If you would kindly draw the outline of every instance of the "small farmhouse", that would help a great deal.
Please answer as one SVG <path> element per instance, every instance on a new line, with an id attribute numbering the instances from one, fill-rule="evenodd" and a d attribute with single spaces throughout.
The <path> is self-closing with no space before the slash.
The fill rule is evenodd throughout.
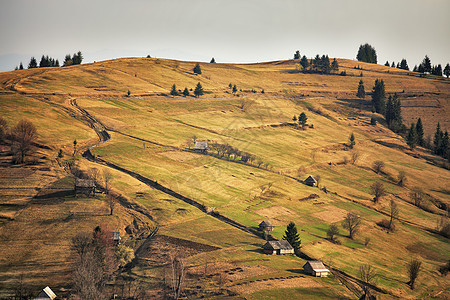
<path id="1" fill-rule="evenodd" d="M 288 241 L 284 240 L 279 240 L 281 241 L 268 241 L 263 247 L 263 249 L 264 253 L 272 255 L 292 255 L 294 254 L 294 250 L 292 246 L 290 245 Z"/>
<path id="2" fill-rule="evenodd" d="M 304 182 L 306 185 L 314 187 L 317 186 L 317 182 L 315 178 L 311 176 L 308 177 L 308 178 L 304 180 Z"/>
<path id="3" fill-rule="evenodd" d="M 75 194 L 77 195 L 81 194 L 90 196 L 90 195 L 94 193 L 95 185 L 95 184 L 94 180 L 88 179 L 84 179 L 76 178 L 75 181 Z"/>
<path id="4" fill-rule="evenodd" d="M 195 141 L 194 150 L 199 152 L 203 152 L 204 153 L 208 151 L 208 142 L 204 141 Z"/>
<path id="5" fill-rule="evenodd" d="M 119 245 L 121 239 L 120 234 L 119 232 L 112 232 L 112 236 L 114 245 L 117 245 L 115 246 Z"/>
<path id="6" fill-rule="evenodd" d="M 37 297 L 34 298 L 34 300 L 44 300 L 52 299 L 50 300 L 56 299 L 57 296 L 55 294 L 50 288 L 50 287 L 47 286 L 39 293 Z"/>
<path id="7" fill-rule="evenodd" d="M 303 267 L 306 273 L 313 275 L 311 276 L 320 277 L 326 277 L 329 275 L 330 271 L 324 266 L 322 262 L 318 261 L 308 261 Z"/>
<path id="8" fill-rule="evenodd" d="M 274 227 L 270 221 L 266 220 L 262 221 L 259 225 L 259 229 L 262 231 L 264 231 L 269 232 L 274 230 Z"/>

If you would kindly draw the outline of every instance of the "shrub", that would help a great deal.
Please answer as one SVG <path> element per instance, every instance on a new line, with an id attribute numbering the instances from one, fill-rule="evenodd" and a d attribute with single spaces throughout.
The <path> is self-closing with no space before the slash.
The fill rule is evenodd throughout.
<path id="1" fill-rule="evenodd" d="M 377 120 L 373 117 L 371 117 L 370 124 L 372 125 L 376 125 L 377 124 Z"/>

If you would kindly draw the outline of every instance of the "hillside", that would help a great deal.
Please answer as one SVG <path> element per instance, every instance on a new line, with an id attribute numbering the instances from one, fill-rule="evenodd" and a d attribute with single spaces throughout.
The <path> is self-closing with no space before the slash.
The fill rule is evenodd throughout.
<path id="1" fill-rule="evenodd" d="M 355 279 L 362 264 L 371 264 L 380 276 L 375 285 L 380 299 L 430 297 L 445 298 L 450 295 L 448 281 L 436 271 L 449 259 L 450 247 L 447 239 L 435 232 L 440 220 L 448 222 L 446 208 L 450 203 L 449 189 L 450 175 L 442 160 L 423 148 L 410 150 L 402 138 L 385 127 L 383 116 L 371 113 L 370 96 L 363 101 L 355 97 L 358 81 L 363 79 L 367 93 L 376 79 L 384 79 L 387 93 L 399 93 L 405 125 L 422 117 L 426 136 L 433 136 L 438 121 L 444 131 L 450 129 L 450 80 L 433 76 L 421 77 L 414 73 L 393 68 L 339 59 L 340 68 L 347 76 L 298 73 L 293 60 L 253 64 L 201 64 L 202 76 L 192 72 L 195 63 L 151 58 L 127 58 L 62 68 L 48 68 L 0 73 L 0 114 L 12 128 L 22 117 L 34 122 L 39 133 L 38 148 L 25 165 L 11 165 L 8 145 L 1 145 L 0 236 L 3 256 L 0 261 L 0 297 L 10 295 L 21 273 L 32 290 L 51 284 L 60 294 L 70 286 L 71 237 L 81 231 L 90 231 L 99 224 L 107 224 L 137 250 L 137 258 L 127 273 L 156 295 L 169 253 L 183 256 L 187 267 L 186 294 L 190 298 L 231 296 L 245 299 L 306 295 L 320 299 L 338 297 L 353 299 L 359 294 Z M 113 215 L 109 215 L 103 193 L 90 198 L 73 196 L 73 178 L 67 170 L 71 163 L 83 170 L 98 169 L 111 171 L 113 191 L 121 196 L 120 204 Z M 300 232 L 303 257 L 268 256 L 259 251 L 265 241 L 253 233 L 262 220 L 269 220 L 276 226 L 271 235 L 280 240 L 289 222 L 295 222 Z M 229 145 L 256 158 L 246 163 L 231 154 L 223 156 L 211 148 L 208 155 L 191 151 L 193 136 L 210 144 Z M 309 277 L 302 272 L 306 257 L 320 259 L 335 270 L 335 276 L 326 279 Z M 358 214 L 363 222 L 360 232 L 353 241 L 340 224 L 348 212 Z M 421 260 L 423 268 L 415 290 L 408 288 L 406 266 L 412 257 Z M 391 199 L 399 206 L 399 218 L 393 233 L 376 224 L 388 218 Z M 194 89 L 200 81 L 206 94 L 198 98 L 169 95 L 171 87 Z M 370 186 L 381 181 L 388 192 L 375 204 Z M 331 224 L 339 225 L 339 244 L 331 243 L 325 234 Z M 420 187 L 425 195 L 422 208 L 415 206 L 410 193 Z M 291 120 L 302 112 L 306 112 L 308 126 L 303 129 Z M 301 183 L 310 174 L 320 179 L 320 189 Z M 380 174 L 373 171 L 373 162 L 382 160 L 386 166 Z M 399 172 L 406 172 L 407 184 L 400 187 L 396 182 Z M 351 132 L 357 138 L 353 150 L 347 144 Z M 153 239 L 144 239 L 155 227 L 159 231 Z M 369 125 L 372 115 L 378 120 L 378 125 Z M 65 155 L 61 158 L 56 157 L 60 148 Z M 235 95 L 228 86 L 238 86 Z M 73 140 L 78 142 L 74 157 Z M 104 141 L 86 153 L 87 148 Z"/>

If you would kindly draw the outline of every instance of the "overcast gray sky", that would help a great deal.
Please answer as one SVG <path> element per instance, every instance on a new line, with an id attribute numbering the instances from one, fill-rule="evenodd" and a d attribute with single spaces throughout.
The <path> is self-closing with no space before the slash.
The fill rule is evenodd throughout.
<path id="1" fill-rule="evenodd" d="M 213 57 L 219 62 L 258 62 L 292 58 L 295 50 L 300 50 L 301 54 L 310 57 L 320 54 L 327 54 L 331 57 L 355 59 L 359 45 L 367 42 L 376 48 L 379 63 L 398 61 L 405 57 L 411 68 L 420 62 L 427 53 L 433 64 L 450 62 L 450 0 L 271 0 L 108 0 L 0 0 L 0 71 L 12 70 L 21 60 L 26 68 L 32 55 L 38 59 L 45 54 L 63 61 L 64 55 L 81 50 L 85 58 L 84 63 L 120 57 L 147 56 L 188 60 L 209 61 Z"/>

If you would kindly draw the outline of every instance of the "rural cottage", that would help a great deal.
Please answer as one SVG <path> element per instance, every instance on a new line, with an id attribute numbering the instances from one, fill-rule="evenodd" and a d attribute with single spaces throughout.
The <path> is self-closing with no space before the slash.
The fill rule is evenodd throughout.
<path id="1" fill-rule="evenodd" d="M 294 254 L 294 250 L 292 246 L 290 245 L 288 241 L 284 240 L 279 240 L 281 241 L 268 241 L 263 247 L 263 249 L 264 253 L 272 255 L 292 255 Z"/>

